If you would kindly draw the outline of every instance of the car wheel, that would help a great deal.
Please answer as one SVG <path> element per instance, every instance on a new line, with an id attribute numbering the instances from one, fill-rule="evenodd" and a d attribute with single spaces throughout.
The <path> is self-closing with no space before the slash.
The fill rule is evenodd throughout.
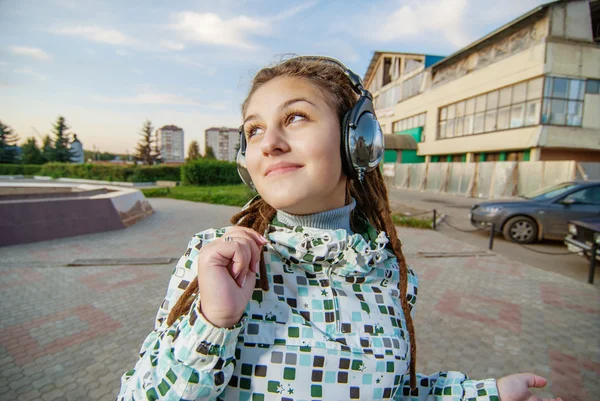
<path id="1" fill-rule="evenodd" d="M 531 218 L 524 216 L 517 216 L 508 220 L 504 225 L 503 232 L 504 237 L 509 241 L 525 244 L 531 243 L 537 241 L 538 229 L 536 222 Z"/>

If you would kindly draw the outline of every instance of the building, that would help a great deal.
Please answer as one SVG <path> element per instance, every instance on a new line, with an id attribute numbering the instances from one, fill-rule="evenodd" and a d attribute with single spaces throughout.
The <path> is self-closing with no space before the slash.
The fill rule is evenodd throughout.
<path id="1" fill-rule="evenodd" d="M 76 134 L 73 135 L 73 140 L 70 145 L 71 154 L 72 154 L 71 158 L 71 162 L 74 163 L 81 164 L 85 163 L 84 152 L 82 143 L 81 143 Z"/>
<path id="2" fill-rule="evenodd" d="M 600 1 L 574 0 L 559 0 L 538 7 L 510 22 L 453 54 L 440 60 L 434 60 L 431 56 L 388 52 L 375 52 L 364 78 L 365 85 L 373 94 L 377 115 L 385 134 L 398 134 L 412 137 L 417 146 L 387 146 L 384 162 L 411 163 L 445 161 L 457 162 L 518 160 L 527 161 L 563 160 L 600 161 Z"/>
<path id="3" fill-rule="evenodd" d="M 238 128 L 229 128 L 223 127 L 219 128 L 213 127 L 205 130 L 205 155 L 209 145 L 212 149 L 216 158 L 216 159 L 226 161 L 235 162 L 240 140 Z"/>
<path id="4" fill-rule="evenodd" d="M 166 163 L 173 162 L 185 162 L 184 150 L 184 130 L 174 125 L 167 125 L 160 128 L 155 132 L 158 139 L 160 148 L 162 162 Z"/>

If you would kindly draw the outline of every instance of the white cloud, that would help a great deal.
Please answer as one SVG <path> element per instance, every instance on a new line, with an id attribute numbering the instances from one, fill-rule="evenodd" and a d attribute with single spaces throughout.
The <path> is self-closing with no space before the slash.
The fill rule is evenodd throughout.
<path id="1" fill-rule="evenodd" d="M 169 50 L 181 50 L 185 49 L 185 46 L 181 43 L 174 42 L 166 40 L 161 40 L 159 44 L 159 45 L 162 49 Z"/>
<path id="2" fill-rule="evenodd" d="M 23 67 L 24 68 L 19 68 L 14 70 L 14 72 L 20 74 L 29 76 L 34 78 L 40 81 L 43 81 L 47 79 L 47 76 L 43 74 L 38 73 L 34 71 L 29 68 Z"/>
<path id="3" fill-rule="evenodd" d="M 14 54 L 26 56 L 37 60 L 44 61 L 49 61 L 53 58 L 49 54 L 42 50 L 43 49 L 33 47 L 11 46 L 10 50 Z"/>
<path id="4" fill-rule="evenodd" d="M 171 27 L 176 30 L 187 40 L 194 42 L 232 47 L 249 50 L 256 49 L 257 45 L 250 41 L 248 37 L 252 35 L 264 35 L 270 33 L 270 26 L 264 21 L 246 16 L 242 15 L 229 19 L 224 19 L 214 13 L 181 12 L 175 15 L 176 23 Z"/>
<path id="5" fill-rule="evenodd" d="M 469 43 L 469 38 L 464 17 L 468 4 L 468 0 L 410 0 L 387 12 L 376 17 L 379 23 L 372 25 L 372 29 L 361 31 L 361 34 L 372 40 L 384 42 L 429 37 L 436 35 L 444 38 L 453 45 L 459 47 Z"/>
<path id="6" fill-rule="evenodd" d="M 101 43 L 105 43 L 115 45 L 134 45 L 138 43 L 135 39 L 131 38 L 117 30 L 104 28 L 99 26 L 73 26 L 71 27 L 61 27 L 52 29 L 52 32 L 57 34 L 81 37 L 90 40 Z"/>
<path id="7" fill-rule="evenodd" d="M 0 60 L 0 66 L 7 65 L 8 63 L 6 61 L 2 60 Z"/>
<path id="8" fill-rule="evenodd" d="M 125 56 L 129 54 L 126 51 L 119 49 L 117 51 L 116 49 L 116 54 L 120 56 Z"/>
<path id="9" fill-rule="evenodd" d="M 318 0 L 313 0 L 297 6 L 283 12 L 279 14 L 272 18 L 273 21 L 281 21 L 292 17 L 297 14 L 314 6 L 320 1 Z"/>

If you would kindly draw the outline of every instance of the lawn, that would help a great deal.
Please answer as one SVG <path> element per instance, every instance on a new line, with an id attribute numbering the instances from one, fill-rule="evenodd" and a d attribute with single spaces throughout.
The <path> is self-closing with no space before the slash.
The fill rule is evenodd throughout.
<path id="1" fill-rule="evenodd" d="M 175 199 L 233 206 L 243 206 L 253 197 L 253 193 L 242 183 L 237 185 L 209 186 L 180 186 L 169 188 L 155 188 L 141 189 L 146 197 L 163 197 Z"/>

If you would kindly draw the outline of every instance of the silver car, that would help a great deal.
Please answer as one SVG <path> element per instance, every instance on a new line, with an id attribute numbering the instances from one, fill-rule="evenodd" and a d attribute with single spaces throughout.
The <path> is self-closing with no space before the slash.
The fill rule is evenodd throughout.
<path id="1" fill-rule="evenodd" d="M 493 223 L 496 232 L 502 232 L 507 240 L 525 244 L 544 239 L 550 239 L 563 240 L 568 232 L 568 221 L 591 217 L 600 216 L 600 181 L 571 181 L 546 188 L 518 199 L 506 200 L 493 200 L 474 205 L 471 210 L 470 215 L 471 223 L 476 227 L 482 227 Z"/>

